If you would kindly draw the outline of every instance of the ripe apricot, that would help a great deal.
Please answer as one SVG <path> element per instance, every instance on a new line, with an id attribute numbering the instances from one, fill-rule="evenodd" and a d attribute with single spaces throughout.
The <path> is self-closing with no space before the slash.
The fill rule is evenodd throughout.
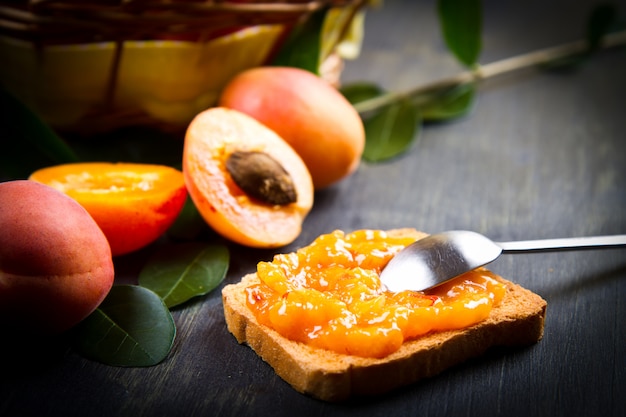
<path id="1" fill-rule="evenodd" d="M 273 130 L 294 148 L 304 161 L 310 172 L 316 189 L 324 188 L 340 180 L 354 172 L 358 167 L 365 144 L 365 135 L 362 120 L 351 104 L 334 88 L 324 80 L 310 72 L 301 69 L 286 67 L 260 67 L 241 72 L 230 81 L 221 93 L 219 105 L 244 112 Z"/>
<path id="2" fill-rule="evenodd" d="M 202 216 L 213 229 L 230 240 L 252 247 L 279 247 L 292 242 L 301 233 L 301 224 L 313 205 L 313 186 L 311 177 L 303 161 L 293 149 L 275 133 L 252 118 L 238 111 L 216 107 L 207 110 L 196 116 L 190 124 L 186 133 L 183 155 L 183 171 L 188 192 Z"/>
<path id="3" fill-rule="evenodd" d="M 182 209 L 187 195 L 182 172 L 171 167 L 149 164 L 90 162 L 66 164 L 41 169 L 31 174 L 30 179 L 46 184 L 65 193 L 80 203 L 91 215 L 107 237 L 114 256 L 128 253 L 144 247 L 156 240 L 171 226 Z"/>
<path id="4" fill-rule="evenodd" d="M 108 293 L 114 281 L 114 268 L 110 249 L 105 236 L 86 210 L 75 201 L 62 193 L 50 187 L 29 180 L 18 180 L 0 183 L 0 281 L 0 329 L 10 328 L 24 334 L 40 335 L 60 333 L 72 327 L 96 309 Z"/>

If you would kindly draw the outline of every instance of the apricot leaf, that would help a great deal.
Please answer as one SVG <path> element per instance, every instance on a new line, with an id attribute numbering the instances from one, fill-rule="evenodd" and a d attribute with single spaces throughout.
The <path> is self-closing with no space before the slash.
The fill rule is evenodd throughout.
<path id="1" fill-rule="evenodd" d="M 598 4 L 592 11 L 587 21 L 586 34 L 587 48 L 572 54 L 555 59 L 541 65 L 541 68 L 553 71 L 566 71 L 575 70 L 587 62 L 591 56 L 602 48 L 602 41 L 606 35 L 617 28 L 619 24 L 617 10 L 614 4 Z"/>
<path id="2" fill-rule="evenodd" d="M 167 232 L 168 236 L 176 240 L 193 240 L 199 237 L 203 232 L 208 230 L 207 224 L 201 216 L 192 199 L 188 195 L 185 202 L 185 203 L 175 222 L 170 227 Z"/>
<path id="3" fill-rule="evenodd" d="M 74 329 L 74 346 L 79 353 L 88 358 L 111 366 L 134 367 L 144 367 L 158 364 L 169 354 L 175 338 L 176 330 L 174 321 L 169 310 L 160 297 L 149 289 L 133 285 L 115 285 L 98 308 Z"/>
<path id="4" fill-rule="evenodd" d="M 594 51 L 598 50 L 605 35 L 609 33 L 618 20 L 618 11 L 615 4 L 600 4 L 593 9 L 587 23 L 587 39 L 589 43 L 589 50 Z"/>
<path id="5" fill-rule="evenodd" d="M 91 135 L 88 140 L 76 140 L 72 142 L 73 149 L 86 161 L 97 161 L 145 163 L 165 165 L 180 169 L 181 161 L 180 157 L 183 147 L 183 141 L 173 140 L 173 134 L 145 126 L 135 126 L 117 130 L 113 133 L 106 133 L 98 135 Z"/>
<path id="6" fill-rule="evenodd" d="M 214 289 L 224 280 L 229 264 L 229 251 L 224 245 L 208 244 L 197 242 L 186 242 L 178 244 L 164 246 L 149 260 L 139 274 L 139 285 L 149 288 L 161 297 L 169 308 L 179 305 L 194 297 L 207 294 Z"/>
<path id="7" fill-rule="evenodd" d="M 32 111 L 28 107 L 6 90 L 0 88 L 0 132 L 0 136 L 7 139 L 2 141 L 0 152 L 0 177 L 5 176 L 11 179 L 16 178 L 26 178 L 31 172 L 42 167 L 55 164 L 74 162 L 80 160 L 71 147 Z"/>
<path id="8" fill-rule="evenodd" d="M 438 0 L 438 11 L 440 26 L 447 46 L 460 62 L 469 67 L 474 66 L 477 62 L 482 46 L 481 31 L 482 33 L 482 2 L 479 0 Z"/>
<path id="9" fill-rule="evenodd" d="M 322 37 L 323 26 L 328 9 L 324 8 L 311 14 L 305 22 L 295 27 L 281 47 L 271 64 L 275 66 L 284 66 L 295 67 L 307 70 L 316 74 L 319 74 Z"/>
<path id="10" fill-rule="evenodd" d="M 418 107 L 424 121 L 443 121 L 459 117 L 469 112 L 473 106 L 476 90 L 474 84 L 462 84 L 442 91 L 435 95 L 429 100 L 425 100 L 425 104 Z"/>
<path id="11" fill-rule="evenodd" d="M 377 106 L 371 110 L 360 113 L 366 131 L 366 143 L 362 158 L 370 162 L 380 162 L 397 156 L 407 151 L 416 140 L 421 129 L 421 118 L 417 107 L 409 97 L 395 99 L 390 103 L 381 107 Z M 363 82 L 343 86 L 340 91 L 352 105 L 357 105 L 383 96 L 387 93 L 375 84 Z"/>
<path id="12" fill-rule="evenodd" d="M 421 123 L 420 117 L 416 107 L 410 100 L 404 99 L 383 108 L 374 115 L 364 120 L 364 125 L 366 133 L 366 142 L 363 157 L 366 161 L 374 162 L 378 162 L 393 158 L 407 151 L 416 140 L 419 134 Z"/>
<path id="13" fill-rule="evenodd" d="M 344 86 L 340 88 L 340 91 L 349 102 L 353 105 L 363 101 L 377 97 L 383 94 L 385 92 L 379 86 L 371 83 L 365 82 L 360 82 L 356 83 L 350 84 Z"/>

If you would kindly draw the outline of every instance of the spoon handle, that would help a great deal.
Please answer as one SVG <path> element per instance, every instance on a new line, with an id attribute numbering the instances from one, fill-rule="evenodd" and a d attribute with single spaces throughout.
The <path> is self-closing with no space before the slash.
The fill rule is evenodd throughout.
<path id="1" fill-rule="evenodd" d="M 504 242 L 496 242 L 496 244 L 502 248 L 503 253 L 520 252 L 553 251 L 575 250 L 601 248 L 619 247 L 626 246 L 626 235 L 610 235 L 606 236 L 597 236 L 585 237 L 565 238 Z"/>

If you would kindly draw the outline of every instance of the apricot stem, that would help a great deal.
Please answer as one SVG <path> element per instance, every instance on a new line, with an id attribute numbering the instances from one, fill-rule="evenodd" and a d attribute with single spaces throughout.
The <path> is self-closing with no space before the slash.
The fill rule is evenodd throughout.
<path id="1" fill-rule="evenodd" d="M 354 104 L 355 108 L 360 115 L 365 114 L 405 99 L 410 99 L 414 101 L 430 101 L 433 95 L 451 88 L 484 80 L 509 73 L 533 67 L 544 65 L 587 52 L 590 44 L 585 40 L 579 40 L 574 42 L 515 56 L 480 66 L 472 70 L 465 71 L 451 77 L 445 78 L 402 92 L 391 92 Z M 604 37 L 599 47 L 605 49 L 626 45 L 626 31 L 620 31 Z"/>

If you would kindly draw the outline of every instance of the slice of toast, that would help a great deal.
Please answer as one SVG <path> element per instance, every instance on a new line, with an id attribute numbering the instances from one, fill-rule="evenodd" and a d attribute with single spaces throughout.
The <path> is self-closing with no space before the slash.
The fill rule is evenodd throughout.
<path id="1" fill-rule="evenodd" d="M 399 350 L 381 359 L 359 357 L 336 353 L 289 340 L 272 329 L 258 323 L 252 311 L 247 307 L 244 288 L 260 281 L 255 274 L 248 274 L 238 283 L 225 286 L 222 295 L 226 322 L 228 329 L 240 343 L 248 345 L 297 391 L 325 401 L 342 401 L 354 396 L 380 394 L 434 375 L 470 358 L 478 356 L 493 346 L 520 346 L 533 344 L 543 337 L 546 303 L 540 296 L 500 277 L 496 277 L 507 285 L 507 291 L 500 303 L 494 307 L 489 317 L 481 322 L 465 329 L 430 333 L 414 340 L 405 342 Z M 400 229 L 392 232 L 404 234 L 409 233 L 419 238 L 422 234 L 411 229 Z"/>

